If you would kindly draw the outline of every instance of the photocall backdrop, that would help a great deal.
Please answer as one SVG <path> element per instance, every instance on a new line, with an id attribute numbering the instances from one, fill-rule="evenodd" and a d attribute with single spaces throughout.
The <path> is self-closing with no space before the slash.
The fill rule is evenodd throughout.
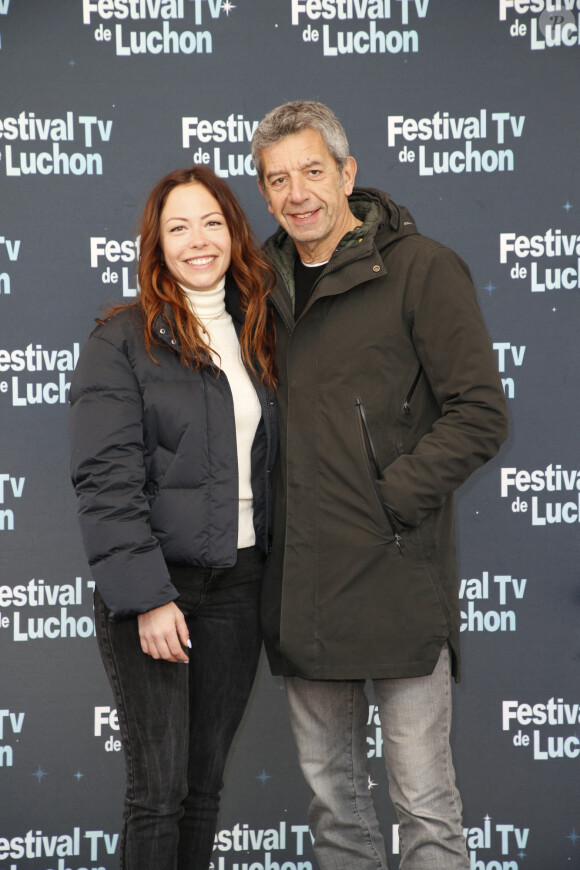
<path id="1" fill-rule="evenodd" d="M 199 163 L 211 166 L 232 185 L 261 241 L 276 228 L 258 191 L 248 146 L 253 131 L 267 110 L 291 98 L 319 99 L 331 106 L 343 122 L 359 166 L 358 183 L 387 190 L 414 213 L 420 230 L 452 246 L 470 265 L 509 402 L 512 432 L 499 457 L 477 473 L 457 495 L 464 680 L 454 692 L 453 744 L 473 870 L 566 870 L 580 867 L 580 637 L 579 538 L 580 506 L 578 337 L 580 286 L 580 0 L 131 0 L 0 0 L 0 553 L 0 870 L 112 870 L 117 867 L 124 772 L 117 718 L 94 638 L 91 574 L 82 551 L 68 475 L 67 408 L 71 372 L 102 302 L 134 297 L 138 217 L 152 184 L 172 169 Z M 229 763 L 213 863 L 214 870 L 308 870 L 315 866 L 306 820 L 308 794 L 296 764 L 282 681 L 272 678 L 264 661 Z M 392 870 L 400 862 L 396 819 L 387 797 L 380 728 L 372 700 L 367 731 L 372 787 L 384 824 Z"/>

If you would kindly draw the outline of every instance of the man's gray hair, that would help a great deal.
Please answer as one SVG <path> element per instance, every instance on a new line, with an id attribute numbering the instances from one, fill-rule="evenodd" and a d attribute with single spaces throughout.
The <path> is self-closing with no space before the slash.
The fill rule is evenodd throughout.
<path id="1" fill-rule="evenodd" d="M 319 132 L 327 149 L 335 160 L 340 173 L 345 166 L 349 153 L 348 141 L 344 129 L 335 114 L 324 104 L 314 101 L 292 101 L 271 110 L 260 123 L 254 133 L 251 144 L 251 152 L 259 181 L 263 184 L 263 166 L 261 158 L 261 150 L 276 144 L 285 137 L 310 128 Z"/>

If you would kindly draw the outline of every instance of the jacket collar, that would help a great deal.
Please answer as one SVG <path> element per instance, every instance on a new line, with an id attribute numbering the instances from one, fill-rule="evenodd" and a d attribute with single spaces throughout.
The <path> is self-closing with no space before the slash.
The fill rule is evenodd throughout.
<path id="1" fill-rule="evenodd" d="M 394 203 L 389 194 L 373 188 L 355 188 L 348 201 L 354 215 L 363 222 L 361 227 L 355 228 L 342 238 L 332 256 L 320 280 L 326 275 L 365 258 L 374 256 L 380 263 L 380 271 L 373 270 L 370 277 L 377 277 L 385 272 L 379 252 L 404 237 L 418 232 L 413 219 L 407 209 Z M 283 318 L 293 325 L 294 271 L 294 261 L 296 250 L 293 240 L 283 228 L 279 227 L 278 231 L 265 242 L 264 249 L 282 278 L 283 286 L 278 282 L 272 294 L 272 300 Z M 325 292 L 337 293 L 347 289 L 350 285 L 342 280 L 334 283 L 333 289 L 325 284 Z M 318 298 L 315 290 L 311 300 Z"/>
<path id="2" fill-rule="evenodd" d="M 175 327 L 175 320 L 172 308 L 169 304 L 165 302 L 163 311 L 158 314 L 153 323 L 152 328 L 159 341 L 177 353 L 181 353 L 181 345 Z M 226 310 L 231 315 L 238 337 L 244 321 L 244 315 L 240 305 L 240 292 L 229 270 L 226 274 L 225 293 L 225 302 Z"/>

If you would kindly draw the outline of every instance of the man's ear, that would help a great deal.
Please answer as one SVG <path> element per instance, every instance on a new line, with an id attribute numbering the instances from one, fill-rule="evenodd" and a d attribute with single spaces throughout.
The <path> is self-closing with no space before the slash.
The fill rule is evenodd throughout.
<path id="1" fill-rule="evenodd" d="M 262 195 L 266 201 L 268 206 L 268 211 L 272 214 L 274 214 L 270 202 L 270 200 L 263 187 L 262 183 L 258 180 L 258 186 L 260 191 Z"/>
<path id="2" fill-rule="evenodd" d="M 347 159 L 342 171 L 342 186 L 344 187 L 346 195 L 349 196 L 352 192 L 354 185 L 357 169 L 356 159 L 350 155 Z"/>

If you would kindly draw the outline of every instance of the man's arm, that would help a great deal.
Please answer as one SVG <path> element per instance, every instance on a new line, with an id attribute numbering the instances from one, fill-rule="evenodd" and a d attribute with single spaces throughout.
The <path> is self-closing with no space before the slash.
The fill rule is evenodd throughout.
<path id="1" fill-rule="evenodd" d="M 412 339 L 426 377 L 441 408 L 441 416 L 410 452 L 399 457 L 383 471 L 379 486 L 384 503 L 396 518 L 409 527 L 417 526 L 431 510 L 435 509 L 480 466 L 496 454 L 508 431 L 506 401 L 490 341 L 477 302 L 475 291 L 466 265 L 449 249 L 438 246 L 421 256 L 420 265 L 411 268 L 408 292 L 408 313 L 412 326 Z"/>

